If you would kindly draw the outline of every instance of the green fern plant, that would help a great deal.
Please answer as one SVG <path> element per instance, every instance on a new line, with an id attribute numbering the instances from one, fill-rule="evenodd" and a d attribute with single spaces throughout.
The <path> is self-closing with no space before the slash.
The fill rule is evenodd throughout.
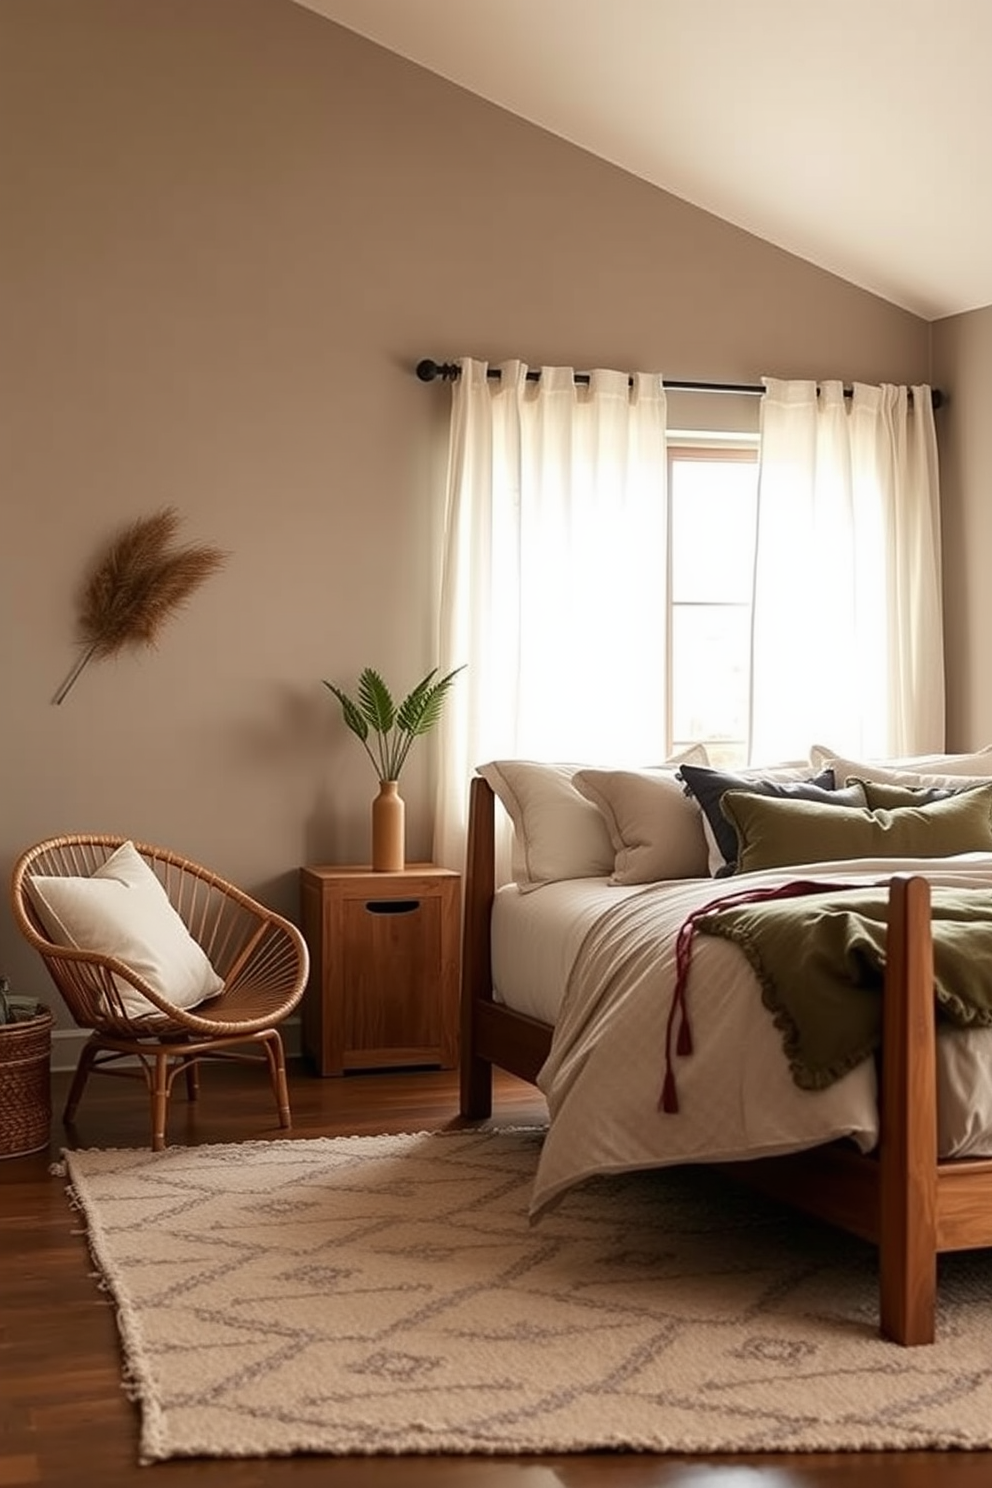
<path id="1" fill-rule="evenodd" d="M 344 723 L 360 740 L 380 780 L 397 780 L 415 739 L 428 733 L 440 719 L 446 697 L 457 674 L 465 668 L 459 667 L 441 677 L 437 676 L 438 668 L 433 668 L 397 706 L 388 687 L 378 672 L 372 668 L 365 668 L 358 679 L 357 697 L 353 698 L 336 685 L 324 679 L 324 684 L 340 702 Z"/>
<path id="2" fill-rule="evenodd" d="M 12 1024 L 29 1020 L 37 1016 L 41 1010 L 41 1005 L 36 999 L 18 998 L 10 993 L 9 982 L 5 976 L 0 975 L 0 1026 Z"/>

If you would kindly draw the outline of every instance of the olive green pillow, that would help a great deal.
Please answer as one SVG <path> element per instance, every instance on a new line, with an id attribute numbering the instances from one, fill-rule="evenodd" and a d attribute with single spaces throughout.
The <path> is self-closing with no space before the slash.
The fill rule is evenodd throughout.
<path id="1" fill-rule="evenodd" d="M 864 792 L 866 804 L 870 810 L 889 809 L 907 806 L 923 806 L 938 800 L 946 799 L 958 792 L 946 787 L 916 787 L 863 780 L 853 777 L 848 780 L 847 785 L 858 784 Z"/>
<path id="2" fill-rule="evenodd" d="M 808 863 L 895 857 L 920 858 L 940 857 L 974 851 L 992 852 L 992 783 L 926 805 L 874 810 L 828 805 L 817 802 L 766 797 L 744 792 L 726 791 L 720 805 L 738 835 L 737 873 Z"/>

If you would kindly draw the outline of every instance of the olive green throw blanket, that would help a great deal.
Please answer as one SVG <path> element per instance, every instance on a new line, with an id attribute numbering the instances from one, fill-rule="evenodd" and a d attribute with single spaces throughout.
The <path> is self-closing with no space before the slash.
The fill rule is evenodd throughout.
<path id="1" fill-rule="evenodd" d="M 736 941 L 748 958 L 760 982 L 763 1000 L 781 1033 L 795 1083 L 804 1089 L 821 1089 L 838 1079 L 879 1047 L 887 928 L 888 890 L 873 887 L 748 903 L 702 915 L 693 923 L 695 932 L 721 936 Z M 938 1015 L 958 1026 L 992 1026 L 992 890 L 931 887 L 935 982 Z"/>

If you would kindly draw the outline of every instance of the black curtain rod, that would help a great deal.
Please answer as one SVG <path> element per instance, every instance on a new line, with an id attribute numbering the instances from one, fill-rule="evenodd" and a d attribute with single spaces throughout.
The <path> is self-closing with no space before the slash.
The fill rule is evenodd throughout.
<path id="1" fill-rule="evenodd" d="M 763 385 L 722 383 L 664 379 L 665 391 L 711 392 L 762 396 L 766 390 Z M 425 358 L 418 362 L 415 373 L 421 381 L 430 382 L 439 378 L 446 381 L 455 381 L 461 374 L 458 364 L 449 362 L 439 363 Z M 935 409 L 941 407 L 944 397 L 939 389 L 931 389 L 932 404 Z M 591 374 L 584 372 L 574 372 L 575 383 L 587 385 Z M 527 381 L 539 381 L 540 369 L 529 368 L 525 375 Z M 502 375 L 498 367 L 487 367 L 487 377 L 498 378 Z M 844 397 L 853 396 L 853 389 L 844 387 Z M 628 385 L 633 386 L 633 380 L 628 377 Z"/>

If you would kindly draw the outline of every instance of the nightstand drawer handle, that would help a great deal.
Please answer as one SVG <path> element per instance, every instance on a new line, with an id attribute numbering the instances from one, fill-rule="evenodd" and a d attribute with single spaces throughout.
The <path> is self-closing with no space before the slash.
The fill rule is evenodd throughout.
<path id="1" fill-rule="evenodd" d="M 420 900 L 407 900 L 393 899 L 395 900 L 373 901 L 366 902 L 365 907 L 368 912 L 376 914 L 403 914 L 413 912 L 420 908 Z"/>

